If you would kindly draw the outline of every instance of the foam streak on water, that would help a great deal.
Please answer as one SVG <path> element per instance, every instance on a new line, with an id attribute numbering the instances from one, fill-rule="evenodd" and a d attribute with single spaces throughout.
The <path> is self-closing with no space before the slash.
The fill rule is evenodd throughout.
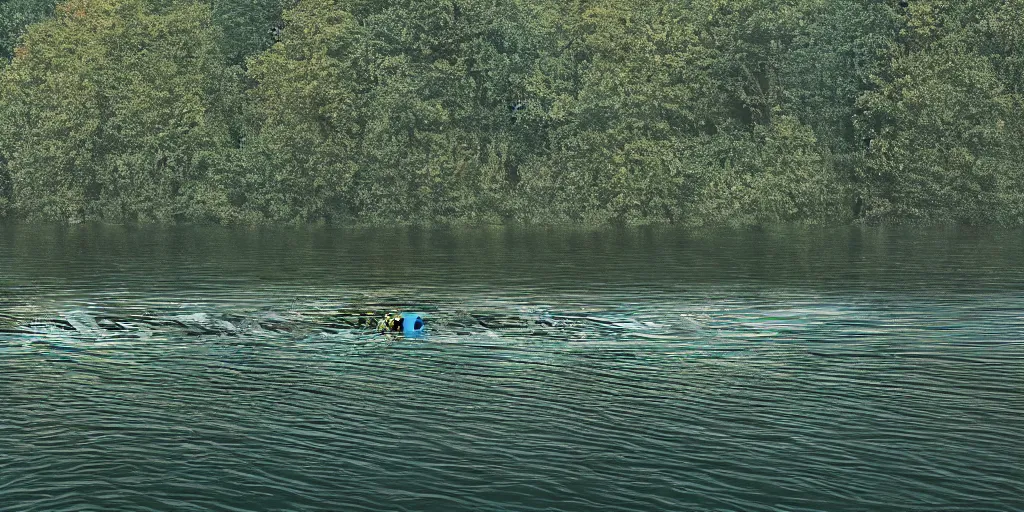
<path id="1" fill-rule="evenodd" d="M 151 510 L 780 510 L 1023 510 L 1024 501 L 1024 296 L 1017 234 L 839 232 L 688 235 L 667 232 L 565 233 L 496 232 L 391 234 L 385 247 L 366 232 L 245 232 L 198 229 L 137 231 L 95 227 L 38 229 L 16 226 L 0 230 L 0 511 Z M 414 340 L 341 326 L 330 316 L 341 311 L 390 308 L 423 311 L 430 334 Z"/>

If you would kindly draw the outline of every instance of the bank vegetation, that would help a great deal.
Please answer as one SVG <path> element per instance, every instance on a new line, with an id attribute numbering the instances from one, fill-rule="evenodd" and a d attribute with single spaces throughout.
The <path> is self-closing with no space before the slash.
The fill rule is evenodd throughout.
<path id="1" fill-rule="evenodd" d="M 634 224 L 716 224 L 941 222 L 1015 225 L 1024 223 L 1024 0 L 68 0 L 7 0 L 0 4 L 0 216 L 68 222 L 365 223 L 564 222 Z"/>

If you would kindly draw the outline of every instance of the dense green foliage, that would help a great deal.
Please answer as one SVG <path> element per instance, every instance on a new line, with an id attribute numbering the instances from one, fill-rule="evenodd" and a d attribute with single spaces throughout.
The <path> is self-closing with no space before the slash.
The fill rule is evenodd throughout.
<path id="1" fill-rule="evenodd" d="M 11 59 L 15 48 L 28 25 L 42 20 L 52 15 L 57 0 L 0 0 L 0 61 L 5 63 Z"/>
<path id="2" fill-rule="evenodd" d="M 0 50 L 13 58 L 0 73 L 0 214 L 55 220 L 267 222 L 448 222 L 549 221 L 630 223 L 933 222 L 1024 224 L 1024 0 L 505 0 L 71 0 L 56 7 L 42 0 L 8 0 L 0 5 Z"/>

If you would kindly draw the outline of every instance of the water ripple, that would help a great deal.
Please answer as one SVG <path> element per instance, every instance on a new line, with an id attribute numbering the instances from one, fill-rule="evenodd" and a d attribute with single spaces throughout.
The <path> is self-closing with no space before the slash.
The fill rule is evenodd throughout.
<path id="1" fill-rule="evenodd" d="M 263 234 L 103 232 L 80 240 L 73 231 L 35 238 L 0 232 L 0 511 L 153 510 L 780 510 L 1023 510 L 1024 487 L 1024 317 L 1020 267 L 1000 241 L 911 239 L 912 252 L 897 240 L 863 233 L 835 235 L 842 249 L 808 250 L 831 239 L 793 237 L 796 247 L 749 244 L 730 238 L 709 240 L 573 234 L 548 238 L 525 234 L 488 242 L 438 235 L 390 255 L 363 234 L 285 236 L 287 243 Z M 429 334 L 413 340 L 338 325 L 330 312 L 373 307 L 406 307 L 426 313 Z M 392 285 L 410 276 L 406 264 L 416 266 L 416 280 L 406 289 Z M 880 256 L 851 266 L 852 253 Z M 929 247 L 946 247 L 949 254 L 920 253 Z M 179 248 L 182 235 L 196 239 Z"/>

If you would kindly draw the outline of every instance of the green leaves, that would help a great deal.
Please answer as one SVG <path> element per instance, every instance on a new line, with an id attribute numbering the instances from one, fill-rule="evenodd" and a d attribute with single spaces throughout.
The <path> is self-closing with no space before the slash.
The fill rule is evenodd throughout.
<path id="1" fill-rule="evenodd" d="M 60 6 L 56 19 L 32 27 L 15 61 L 0 79 L 0 147 L 10 171 L 15 206 L 25 216 L 59 220 L 168 221 L 207 218 L 209 206 L 222 200 L 210 185 L 218 150 L 227 142 L 226 124 L 214 103 L 224 70 L 211 27 L 209 9 L 194 3 L 156 13 L 144 1 L 73 0 Z"/>
<path id="2" fill-rule="evenodd" d="M 250 220 L 311 221 L 328 219 L 348 212 L 345 197 L 354 172 L 353 156 L 361 129 L 357 115 L 360 84 L 358 69 L 360 29 L 354 17 L 333 0 L 305 0 L 284 16 L 287 25 L 282 41 L 268 51 L 249 62 L 249 76 L 258 84 L 250 92 L 250 133 L 242 149 L 232 185 L 242 217 Z"/>
<path id="3" fill-rule="evenodd" d="M 702 188 L 697 207 L 700 216 L 722 224 L 759 225 L 799 222 L 824 223 L 850 220 L 849 195 L 846 184 L 833 168 L 827 154 L 822 151 L 811 129 L 792 116 L 778 116 L 770 126 L 757 127 L 752 135 L 737 133 L 712 137 L 706 143 L 710 150 L 701 163 L 702 167 L 715 169 L 706 186 Z"/>
<path id="4" fill-rule="evenodd" d="M 484 0 L 347 2 L 305 0 L 284 14 L 285 26 L 280 44 L 249 62 L 250 78 L 257 84 L 250 94 L 249 130 L 238 175 L 244 175 L 244 216 L 257 219 L 295 221 L 332 220 L 354 217 L 367 222 L 420 222 L 502 218 L 502 200 L 518 183 L 518 166 L 536 150 L 523 142 L 533 135 L 517 109 L 526 106 L 525 85 L 540 51 L 524 10 L 517 5 Z"/>
<path id="5" fill-rule="evenodd" d="M 1021 22 L 1005 19 L 1007 11 L 1020 10 L 1019 2 L 951 4 L 939 1 L 913 2 L 899 43 L 893 44 L 885 73 L 874 80 L 874 89 L 863 94 L 858 102 L 864 114 L 857 119 L 863 133 L 871 140 L 867 164 L 858 174 L 868 218 L 879 221 L 921 220 L 926 221 L 980 223 L 992 222 L 1019 223 L 1024 188 L 1022 184 L 1020 102 L 1011 48 L 994 48 L 991 44 L 994 34 L 1010 34 Z"/>
<path id="6" fill-rule="evenodd" d="M 14 50 L 18 45 L 26 29 L 31 24 L 43 20 L 51 15 L 57 0 L 6 0 L 0 3 L 0 68 L 14 56 Z"/>
<path id="7" fill-rule="evenodd" d="M 1024 222 L 1024 3 L 1020 0 L 913 0 L 908 5 L 870 0 L 508 0 L 173 0 L 70 0 L 53 12 L 49 0 L 8 0 L 0 5 L 0 51 L 14 60 L 0 69 L 0 213 L 57 220 L 271 222 L 449 223 L 553 220 L 610 223 L 756 224 L 851 221 Z"/>
<path id="8" fill-rule="evenodd" d="M 989 63 L 961 49 L 958 53 L 922 51 L 896 57 L 891 66 L 893 79 L 880 83 L 880 88 L 862 98 L 866 122 L 875 135 L 863 179 L 869 216 L 886 220 L 913 219 L 968 222 L 976 223 L 1003 219 L 1005 207 L 1019 202 L 1022 189 L 1017 177 L 1021 174 L 1019 144 L 1020 133 L 1012 121 L 1019 115 L 1018 103 L 1003 87 Z"/>
<path id="9" fill-rule="evenodd" d="M 227 60 L 230 64 L 241 64 L 249 57 L 268 49 L 278 39 L 283 24 L 281 17 L 284 7 L 293 3 L 282 0 L 210 0 L 212 21 L 219 29 L 218 45 Z"/>

